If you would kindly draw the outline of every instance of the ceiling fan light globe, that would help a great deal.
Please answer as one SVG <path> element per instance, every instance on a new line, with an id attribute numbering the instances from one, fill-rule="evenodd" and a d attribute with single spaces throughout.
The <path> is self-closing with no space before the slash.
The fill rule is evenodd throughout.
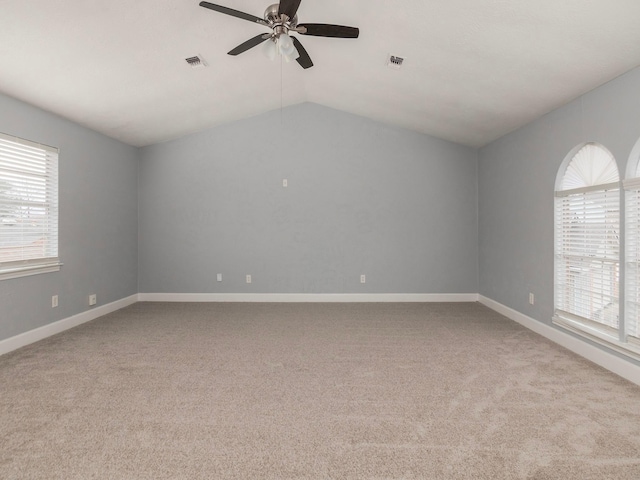
<path id="1" fill-rule="evenodd" d="M 295 48 L 290 48 L 285 51 L 281 51 L 281 54 L 284 56 L 292 57 L 295 53 Z"/>
<path id="2" fill-rule="evenodd" d="M 293 43 L 291 39 L 288 34 L 285 33 L 281 33 L 278 38 L 278 44 L 281 51 L 286 51 L 291 50 L 289 49 L 293 47 Z"/>
<path id="3" fill-rule="evenodd" d="M 294 47 L 292 51 L 282 55 L 286 61 L 288 63 L 297 59 L 301 56 L 297 50 Z"/>
<path id="4" fill-rule="evenodd" d="M 280 53 L 284 56 L 289 56 L 293 55 L 296 51 L 296 50 L 292 43 L 286 46 L 282 45 L 279 48 Z"/>
<path id="5" fill-rule="evenodd" d="M 297 49 L 293 48 L 293 50 L 290 54 L 286 55 L 286 59 L 287 57 L 289 60 L 290 61 L 298 59 L 300 56 L 299 51 L 298 53 Z"/>
<path id="6" fill-rule="evenodd" d="M 278 48 L 274 40 L 269 39 L 264 43 L 263 50 L 264 55 L 272 61 L 274 60 L 278 52 Z"/>

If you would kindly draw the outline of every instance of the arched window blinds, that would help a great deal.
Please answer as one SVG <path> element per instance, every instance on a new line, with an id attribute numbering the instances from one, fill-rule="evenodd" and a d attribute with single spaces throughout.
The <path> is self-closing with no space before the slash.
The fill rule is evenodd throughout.
<path id="1" fill-rule="evenodd" d="M 555 200 L 555 316 L 588 328 L 604 331 L 616 336 L 619 323 L 620 226 L 620 197 L 618 168 L 614 158 L 605 148 L 591 142 L 580 149 L 572 158 L 562 176 Z"/>
<path id="2" fill-rule="evenodd" d="M 596 187 L 619 182 L 619 175 L 617 165 L 614 158 L 608 151 L 594 143 L 589 143 L 580 149 L 574 156 L 568 165 L 563 176 L 561 184 L 560 191 L 564 191 L 588 187 Z"/>

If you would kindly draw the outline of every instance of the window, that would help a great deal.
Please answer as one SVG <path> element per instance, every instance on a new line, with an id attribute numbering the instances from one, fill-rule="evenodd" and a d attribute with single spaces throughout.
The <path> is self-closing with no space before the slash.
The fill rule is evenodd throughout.
<path id="1" fill-rule="evenodd" d="M 634 155 L 629 165 L 629 178 L 624 181 L 625 195 L 625 252 L 626 256 L 625 271 L 625 323 L 624 327 L 625 338 L 631 347 L 635 347 L 640 352 L 640 155 Z M 640 147 L 640 141 L 637 146 Z"/>
<path id="2" fill-rule="evenodd" d="M 60 266 L 58 255 L 58 150 L 53 148 L 6 135 L 0 133 L 0 279 L 4 279 L 59 270 Z"/>
<path id="3" fill-rule="evenodd" d="M 590 142 L 582 147 L 559 172 L 555 200 L 555 306 L 554 323 L 634 358 L 640 359 L 639 323 L 640 290 L 640 178 L 624 182 L 627 190 L 626 219 L 625 322 L 620 322 L 620 183 L 617 165 L 611 153 L 601 146 Z"/>
<path id="4" fill-rule="evenodd" d="M 579 333 L 609 342 L 620 343 L 619 298 L 620 268 L 620 187 L 618 169 L 614 158 L 605 148 L 593 143 L 587 143 L 570 160 L 565 169 L 560 171 L 555 197 L 555 309 L 554 322 Z"/>

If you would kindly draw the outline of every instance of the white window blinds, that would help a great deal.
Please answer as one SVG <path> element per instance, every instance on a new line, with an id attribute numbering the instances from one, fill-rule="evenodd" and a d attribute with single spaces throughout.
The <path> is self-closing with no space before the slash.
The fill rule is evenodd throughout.
<path id="1" fill-rule="evenodd" d="M 58 248 L 58 149 L 41 145 L 6 135 L 0 133 L 0 278 L 55 270 L 59 269 Z"/>
<path id="2" fill-rule="evenodd" d="M 556 308 L 564 312 L 617 329 L 619 320 L 619 238 L 620 227 L 619 194 L 618 184 L 613 184 L 605 189 L 571 193 L 559 192 L 556 201 L 557 241 L 556 250 Z"/>
<path id="3" fill-rule="evenodd" d="M 556 314 L 617 335 L 619 323 L 620 237 L 620 195 L 617 165 L 609 152 L 594 144 L 587 144 L 573 157 L 565 172 L 559 189 L 556 193 L 555 232 L 555 302 Z"/>
<path id="4" fill-rule="evenodd" d="M 626 236 L 625 245 L 626 263 L 625 286 L 625 331 L 627 336 L 633 339 L 640 340 L 640 178 L 634 178 L 624 182 L 626 203 Z M 636 172 L 637 177 L 640 176 L 640 172 Z"/>

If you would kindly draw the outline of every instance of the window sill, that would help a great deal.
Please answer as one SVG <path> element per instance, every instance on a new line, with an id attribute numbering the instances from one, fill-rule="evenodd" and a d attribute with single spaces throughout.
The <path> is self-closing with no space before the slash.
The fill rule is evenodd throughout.
<path id="1" fill-rule="evenodd" d="M 565 317 L 556 313 L 552 320 L 554 324 L 592 341 L 596 343 L 604 346 L 635 360 L 640 361 L 640 348 L 634 344 L 620 341 L 618 338 L 598 329 L 582 323 L 580 321 Z"/>
<path id="2" fill-rule="evenodd" d="M 34 275 L 55 272 L 60 270 L 62 263 L 55 263 L 51 264 L 33 265 L 0 269 L 0 281 Z"/>

